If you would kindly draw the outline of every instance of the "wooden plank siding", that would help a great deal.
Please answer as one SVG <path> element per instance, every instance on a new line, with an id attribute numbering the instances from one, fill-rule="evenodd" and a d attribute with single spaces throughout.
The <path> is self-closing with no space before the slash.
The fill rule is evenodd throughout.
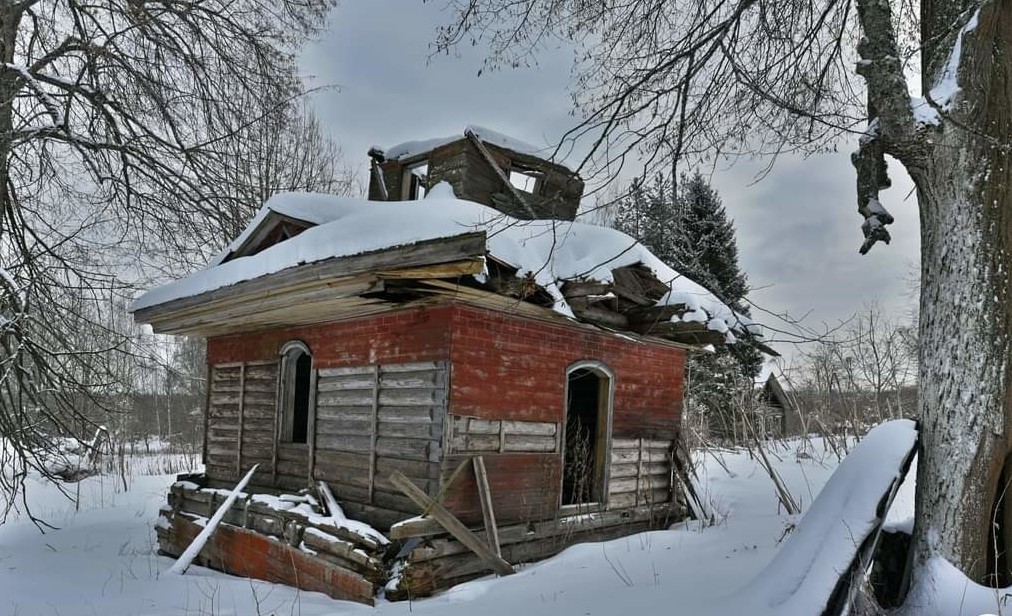
<path id="1" fill-rule="evenodd" d="M 208 397 L 206 448 L 205 459 L 208 477 L 220 480 L 234 480 L 255 464 L 261 465 L 254 479 L 254 484 L 271 485 L 270 477 L 274 469 L 275 411 L 277 400 L 278 361 L 254 361 L 212 365 L 209 370 L 210 382 Z"/>
<path id="2" fill-rule="evenodd" d="M 608 488 L 607 509 L 615 509 L 672 502 L 674 497 L 672 470 L 672 460 L 674 441 L 665 439 L 637 438 L 613 438 L 610 457 L 610 469 Z"/>
<path id="3" fill-rule="evenodd" d="M 389 480 L 389 475 L 396 470 L 404 474 L 428 494 L 434 495 L 438 489 L 439 465 L 443 451 L 443 436 L 448 387 L 446 362 L 431 361 L 352 367 L 319 369 L 317 382 L 314 478 L 328 481 L 338 500 L 372 506 L 401 513 L 405 518 L 414 515 L 416 508 Z"/>
<path id="4" fill-rule="evenodd" d="M 429 494 L 435 495 L 439 484 L 439 463 L 442 458 L 448 383 L 446 362 L 433 361 L 351 367 L 322 368 L 313 372 L 313 389 L 310 416 L 310 438 L 308 444 L 278 442 L 277 421 L 279 361 L 227 363 L 211 366 L 211 383 L 208 406 L 207 475 L 212 481 L 229 482 L 254 464 L 262 464 L 252 485 L 289 492 L 312 485 L 317 480 L 327 481 L 340 501 L 380 509 L 394 515 L 379 516 L 386 521 L 415 515 L 415 506 L 387 479 L 394 470 L 403 473 Z"/>
<path id="5" fill-rule="evenodd" d="M 551 422 L 517 421 L 507 420 L 489 420 L 470 417 L 452 416 L 452 425 L 448 453 L 453 454 L 479 454 L 512 452 L 555 453 L 560 452 L 560 436 L 561 432 L 559 424 Z"/>

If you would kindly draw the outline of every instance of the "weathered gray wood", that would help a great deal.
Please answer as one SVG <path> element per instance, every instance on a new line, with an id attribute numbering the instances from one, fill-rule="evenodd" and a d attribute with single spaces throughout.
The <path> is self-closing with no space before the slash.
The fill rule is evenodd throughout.
<path id="1" fill-rule="evenodd" d="M 435 440 L 441 437 L 442 433 L 442 426 L 436 423 L 427 422 L 425 423 L 401 423 L 379 422 L 377 430 L 378 436 L 383 437 L 405 438 L 414 439 Z"/>
<path id="2" fill-rule="evenodd" d="M 351 375 L 362 375 L 371 376 L 373 370 L 372 366 L 355 366 L 352 367 L 320 368 L 320 374 L 321 378 L 334 377 L 339 377 Z"/>
<path id="3" fill-rule="evenodd" d="M 635 477 L 639 471 L 645 476 L 653 475 L 668 476 L 670 469 L 670 465 L 665 462 L 644 462 L 642 468 L 635 464 L 612 464 L 610 476 L 613 479 Z"/>
<path id="4" fill-rule="evenodd" d="M 648 475 L 646 476 L 636 476 L 629 478 L 625 478 L 615 479 L 609 482 L 609 493 L 614 494 L 628 492 L 638 493 L 644 490 L 653 490 L 657 489 L 668 488 L 670 484 L 669 479 L 667 475 Z"/>
<path id="5" fill-rule="evenodd" d="M 367 435 L 317 435 L 317 448 L 320 450 L 329 450 L 343 452 L 368 454 L 372 451 L 371 438 Z"/>
<path id="6" fill-rule="evenodd" d="M 445 395 L 443 400 L 439 405 L 419 406 L 410 406 L 380 405 L 379 416 L 381 422 L 420 423 L 441 422 L 441 416 L 445 403 Z"/>
<path id="7" fill-rule="evenodd" d="M 368 473 L 366 469 L 359 469 L 337 465 L 327 465 L 325 466 L 321 464 L 316 470 L 316 475 L 318 480 L 323 480 L 332 483 L 335 489 L 341 486 L 354 486 L 368 490 L 370 482 Z M 365 497 L 368 499 L 368 492 Z"/>
<path id="8" fill-rule="evenodd" d="M 378 455 L 408 459 L 415 459 L 433 461 L 438 461 L 438 451 L 430 439 L 412 439 L 388 437 L 378 437 L 376 441 L 374 448 Z"/>
<path id="9" fill-rule="evenodd" d="M 611 458 L 612 464 L 637 463 L 640 455 L 638 450 L 618 450 L 613 448 Z M 642 460 L 649 463 L 660 462 L 665 462 L 668 458 L 667 454 L 660 451 L 647 449 L 642 453 Z"/>
<path id="10" fill-rule="evenodd" d="M 498 535 L 497 526 L 486 469 L 482 457 L 478 456 L 472 459 L 475 474 L 487 540 L 489 545 L 500 558 L 502 553 Z"/>
<path id="11" fill-rule="evenodd" d="M 475 434 L 454 435 L 451 439 L 450 446 L 452 452 L 468 453 L 471 452 L 500 452 L 500 437 L 498 433 L 493 435 Z"/>
<path id="12" fill-rule="evenodd" d="M 371 436 L 375 423 L 370 415 L 363 417 L 357 413 L 350 417 L 330 418 L 318 422 L 317 430 L 317 434 L 322 435 L 329 435 L 340 436 L 344 435 L 359 436 Z"/>
<path id="13" fill-rule="evenodd" d="M 493 434 L 498 435 L 502 427 L 502 422 L 497 420 L 487 420 L 476 418 L 454 416 L 454 425 L 456 432 L 464 434 Z"/>
<path id="14" fill-rule="evenodd" d="M 201 460 L 206 466 L 208 451 L 209 425 L 211 409 L 210 398 L 213 384 L 214 368 L 208 365 L 205 370 L 205 396 L 203 410 L 203 439 L 201 456 Z"/>
<path id="15" fill-rule="evenodd" d="M 372 390 L 366 389 L 356 389 L 354 390 L 339 390 L 320 393 L 318 400 L 319 406 L 332 407 L 359 406 L 371 406 L 374 395 Z"/>
<path id="16" fill-rule="evenodd" d="M 567 299 L 579 297 L 594 296 L 604 295 L 611 291 L 611 283 L 592 280 L 566 280 L 562 286 L 561 290 L 563 294 Z"/>
<path id="17" fill-rule="evenodd" d="M 489 151 L 482 140 L 472 130 L 466 129 L 465 135 L 480 153 L 484 160 L 502 182 L 504 186 L 529 215 L 531 219 L 537 219 L 538 216 L 528 202 L 526 197 L 523 195 L 513 186 L 505 172 L 500 168 L 498 163 Z"/>
<path id="18" fill-rule="evenodd" d="M 524 435 L 506 434 L 503 446 L 503 451 L 508 452 L 552 452 L 556 451 L 557 440 L 555 436 L 529 435 Z"/>
<path id="19" fill-rule="evenodd" d="M 438 462 L 433 462 L 417 460 L 411 460 L 380 456 L 377 456 L 376 463 L 376 473 L 378 477 L 384 477 L 389 475 L 395 471 L 399 471 L 413 481 L 431 480 L 435 479 L 438 481 L 440 465 Z"/>
<path id="20" fill-rule="evenodd" d="M 555 435 L 558 431 L 558 424 L 547 422 L 511 421 L 503 421 L 503 429 L 507 434 L 524 435 Z"/>
<path id="21" fill-rule="evenodd" d="M 475 553 L 494 571 L 500 575 L 511 575 L 514 571 L 510 564 L 494 553 L 443 506 L 431 498 L 400 473 L 395 472 L 390 477 L 391 482 L 400 489 L 423 510 L 428 509 L 431 516 L 439 522 L 444 528 Z"/>
<path id="22" fill-rule="evenodd" d="M 369 465 L 368 458 L 368 454 L 327 450 L 318 447 L 317 452 L 318 468 L 323 469 L 332 466 L 339 466 L 358 470 L 367 471 Z"/>
<path id="23" fill-rule="evenodd" d="M 282 384 L 281 362 L 278 358 L 275 380 L 275 415 L 272 422 L 273 426 L 272 441 L 273 446 L 271 466 L 272 479 L 276 482 L 277 480 L 278 449 L 280 437 L 281 423 L 281 406 Z"/>
<path id="24" fill-rule="evenodd" d="M 278 448 L 278 460 L 288 462 L 305 462 L 307 459 L 308 445 L 300 443 L 281 443 Z"/>
<path id="25" fill-rule="evenodd" d="M 350 374 L 352 375 L 332 376 L 324 377 L 321 375 L 319 379 L 319 391 L 324 392 L 350 390 L 371 390 L 374 385 L 374 380 L 372 375 Z"/>
<path id="26" fill-rule="evenodd" d="M 423 362 L 415 362 L 395 364 L 385 364 L 381 366 L 381 374 L 387 374 L 407 372 L 416 372 L 430 370 L 445 370 L 445 363 L 437 361 L 425 361 Z"/>
<path id="27" fill-rule="evenodd" d="M 239 377 L 238 421 L 236 453 L 236 475 L 240 474 L 242 467 L 242 453 L 244 434 L 243 430 L 244 424 L 244 407 L 245 379 L 246 369 L 245 364 L 240 366 Z"/>
<path id="28" fill-rule="evenodd" d="M 445 394 L 443 389 L 430 388 L 428 389 L 380 389 L 379 400 L 379 404 L 386 406 L 441 406 L 445 401 Z"/>
<path id="29" fill-rule="evenodd" d="M 379 366 L 375 364 L 373 372 L 371 422 L 369 428 L 370 443 L 368 476 L 369 478 L 369 503 L 372 504 L 374 500 L 376 469 L 377 443 L 378 439 L 379 406 L 380 402 L 380 373 Z"/>
<path id="30" fill-rule="evenodd" d="M 316 406 L 318 378 L 318 370 L 312 370 L 310 377 L 310 397 L 308 405 L 307 432 L 307 443 L 308 447 L 307 464 L 307 481 L 311 486 L 314 482 L 314 478 L 316 441 L 315 437 L 316 431 Z"/>

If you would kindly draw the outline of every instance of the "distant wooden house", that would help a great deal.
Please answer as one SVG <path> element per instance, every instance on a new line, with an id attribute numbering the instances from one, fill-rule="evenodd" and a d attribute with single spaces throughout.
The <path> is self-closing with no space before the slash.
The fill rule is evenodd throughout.
<path id="1" fill-rule="evenodd" d="M 756 428 L 765 438 L 781 438 L 795 433 L 790 428 L 799 424 L 797 406 L 789 397 L 773 372 L 765 372 L 763 380 L 757 381 L 755 410 Z"/>
<path id="2" fill-rule="evenodd" d="M 225 519 L 232 523 L 204 556 L 204 562 L 232 572 L 282 581 L 365 602 L 387 578 L 394 556 L 405 563 L 386 596 L 418 596 L 492 570 L 502 573 L 513 563 L 543 558 L 579 541 L 607 539 L 659 527 L 686 515 L 678 452 L 686 350 L 692 345 L 756 334 L 755 328 L 694 283 L 672 271 L 642 247 L 616 231 L 554 219 L 525 222 L 470 201 L 458 200 L 442 180 L 494 207 L 516 213 L 511 197 L 554 213 L 578 203 L 580 180 L 558 165 L 518 154 L 505 139 L 484 139 L 472 129 L 465 138 L 400 157 L 373 157 L 386 191 L 387 199 L 420 155 L 429 160 L 425 200 L 386 204 L 320 195 L 281 194 L 268 202 L 250 225 L 209 268 L 142 296 L 133 307 L 135 318 L 159 332 L 207 337 L 208 385 L 203 474 L 175 487 L 159 533 L 161 549 L 177 555 L 195 532 L 194 515 L 208 515 L 218 498 L 213 489 L 228 487 L 257 463 L 250 493 L 276 495 L 328 485 L 348 517 L 367 523 L 402 545 L 398 551 L 306 510 L 320 497 L 249 497 Z M 485 150 L 504 174 L 520 167 L 542 174 L 541 204 L 502 187 L 476 194 L 471 178 L 490 165 Z M 450 526 L 449 517 L 475 530 L 494 558 Z M 280 537 L 293 551 L 306 546 L 319 558 L 280 552 L 283 545 L 263 543 L 264 534 Z M 444 153 L 461 167 L 441 167 Z M 250 552 L 271 554 L 251 561 Z"/>

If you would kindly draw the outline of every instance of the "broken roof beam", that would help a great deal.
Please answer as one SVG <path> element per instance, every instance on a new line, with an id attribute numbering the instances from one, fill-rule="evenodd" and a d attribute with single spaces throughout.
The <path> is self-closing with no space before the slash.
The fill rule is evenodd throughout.
<path id="1" fill-rule="evenodd" d="M 613 292 L 621 298 L 641 306 L 653 306 L 670 291 L 670 285 L 658 279 L 650 269 L 641 263 L 612 269 L 613 285 Z"/>
<path id="2" fill-rule="evenodd" d="M 642 333 L 649 334 L 654 327 L 662 327 L 666 324 L 671 323 L 673 318 L 679 318 L 676 322 L 680 322 L 680 317 L 688 311 L 688 307 L 684 304 L 676 304 L 644 307 L 638 306 L 624 312 L 631 327 Z"/>
<path id="3" fill-rule="evenodd" d="M 583 297 L 602 296 L 612 292 L 612 284 L 610 283 L 601 281 L 580 279 L 581 280 L 567 280 L 562 284 L 561 291 L 567 300 Z"/>
<path id="4" fill-rule="evenodd" d="M 531 219 L 538 219 L 539 217 L 521 193 L 514 187 L 505 171 L 502 170 L 495 159 L 489 151 L 480 137 L 469 127 L 465 131 L 465 135 L 471 142 L 479 152 L 484 160 L 499 178 L 517 201 L 529 215 Z"/>
<path id="5" fill-rule="evenodd" d="M 704 323 L 692 322 L 670 322 L 658 323 L 648 327 L 630 327 L 634 332 L 664 338 L 676 342 L 694 345 L 701 345 L 712 344 L 717 345 L 725 343 L 725 334 L 709 329 Z"/>
<path id="6" fill-rule="evenodd" d="M 566 298 L 575 316 L 583 320 L 599 325 L 611 328 L 624 329 L 629 329 L 629 322 L 626 316 L 605 306 L 605 302 L 592 301 L 589 296 Z"/>

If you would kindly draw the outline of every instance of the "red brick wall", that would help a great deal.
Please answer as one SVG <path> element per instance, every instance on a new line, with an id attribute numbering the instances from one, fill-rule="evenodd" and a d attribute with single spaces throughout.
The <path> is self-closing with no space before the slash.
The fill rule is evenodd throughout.
<path id="1" fill-rule="evenodd" d="M 458 304 L 452 318 L 452 346 L 451 413 L 482 418 L 561 422 L 564 416 L 564 397 L 567 367 L 580 360 L 594 360 L 606 364 L 615 374 L 613 430 L 614 435 L 646 436 L 677 431 L 682 406 L 685 349 L 656 342 L 639 342 L 587 327 L 549 323 Z"/>
<path id="2" fill-rule="evenodd" d="M 464 305 L 444 305 L 315 326 L 213 338 L 208 341 L 208 361 L 213 364 L 276 358 L 282 343 L 297 338 L 311 347 L 317 368 L 420 361 L 451 360 L 449 411 L 453 414 L 491 419 L 506 419 L 562 423 L 567 368 L 579 360 L 595 360 L 607 365 L 615 375 L 613 430 L 615 436 L 671 436 L 677 431 L 681 413 L 685 349 L 656 342 L 639 342 L 591 328 L 567 323 L 551 323 Z M 496 510 L 503 522 L 546 517 L 558 504 L 560 454 L 522 454 L 494 454 L 485 456 Z M 472 474 L 458 479 L 445 496 L 448 507 L 468 522 L 482 519 Z"/>
<path id="3" fill-rule="evenodd" d="M 369 365 L 376 363 L 401 363 L 449 359 L 451 305 L 424 309 L 414 309 L 353 320 L 311 326 L 210 338 L 208 342 L 208 363 L 214 364 L 277 358 L 282 345 L 289 340 L 298 339 L 306 343 L 312 352 L 316 368 Z"/>
<path id="4" fill-rule="evenodd" d="M 452 365 L 450 409 L 453 414 L 486 418 L 562 422 L 567 367 L 579 360 L 597 360 L 609 366 L 615 375 L 613 434 L 645 435 L 676 430 L 681 411 L 685 350 L 657 342 L 638 342 L 588 327 L 551 323 L 463 305 L 442 305 L 313 326 L 209 338 L 208 361 L 212 364 L 277 358 L 281 344 L 296 338 L 309 345 L 317 368 L 451 359 Z"/>

